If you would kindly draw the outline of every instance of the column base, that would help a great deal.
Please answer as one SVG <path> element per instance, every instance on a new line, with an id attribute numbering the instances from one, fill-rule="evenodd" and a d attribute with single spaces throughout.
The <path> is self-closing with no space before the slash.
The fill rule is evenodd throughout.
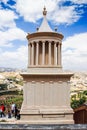
<path id="1" fill-rule="evenodd" d="M 64 109 L 66 110 L 60 109 L 59 110 L 57 109 L 52 110 L 54 109 L 47 109 L 46 111 L 46 109 L 30 110 L 29 109 L 27 110 L 28 109 L 22 110 L 21 111 L 21 120 L 19 121 L 20 123 L 35 124 L 74 124 L 73 116 L 73 112 L 71 108 L 69 109 Z"/>
<path id="2" fill-rule="evenodd" d="M 66 121 L 62 120 L 20 120 L 16 122 L 19 124 L 24 124 L 22 123 L 29 124 L 74 124 L 74 121 L 72 120 L 64 120 Z"/>

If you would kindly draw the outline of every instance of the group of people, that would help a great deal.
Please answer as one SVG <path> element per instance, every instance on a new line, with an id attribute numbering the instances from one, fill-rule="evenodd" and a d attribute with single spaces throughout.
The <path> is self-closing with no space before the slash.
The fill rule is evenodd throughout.
<path id="1" fill-rule="evenodd" d="M 6 116 L 5 112 L 5 110 L 8 116 L 8 118 L 14 117 L 18 119 L 20 119 L 20 112 L 17 107 L 15 103 L 12 102 L 12 103 L 10 107 L 7 107 L 7 111 L 5 105 L 3 104 L 0 105 L 0 117 L 5 117 Z"/>

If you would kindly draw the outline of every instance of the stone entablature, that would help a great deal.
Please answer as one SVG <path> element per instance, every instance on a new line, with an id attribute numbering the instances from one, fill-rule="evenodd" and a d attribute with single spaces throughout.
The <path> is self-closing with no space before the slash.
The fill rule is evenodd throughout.
<path id="1" fill-rule="evenodd" d="M 36 42 L 40 41 L 45 42 L 46 41 L 53 42 L 51 41 L 58 42 L 62 43 L 62 39 L 61 39 L 57 37 L 53 37 L 45 36 L 41 36 L 40 38 L 39 36 L 39 40 L 37 36 L 36 38 L 34 37 L 31 39 L 29 39 L 29 42 L 35 42 L 36 40 Z M 54 40 L 53 41 L 53 39 L 54 39 Z"/>
<path id="2" fill-rule="evenodd" d="M 28 40 L 32 38 L 38 38 L 42 36 L 43 38 L 43 36 L 48 37 L 48 36 L 51 37 L 58 38 L 62 40 L 64 36 L 62 34 L 54 32 L 35 32 L 37 33 L 28 34 L 27 37 Z"/>

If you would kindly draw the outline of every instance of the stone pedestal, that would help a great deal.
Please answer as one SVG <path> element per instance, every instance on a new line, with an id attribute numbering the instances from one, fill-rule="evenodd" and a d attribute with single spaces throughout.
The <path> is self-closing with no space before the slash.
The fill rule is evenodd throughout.
<path id="1" fill-rule="evenodd" d="M 21 110 L 21 121 L 24 121 L 30 124 L 72 124 L 74 123 L 73 118 L 73 112 L 71 108 L 70 107 L 70 86 L 69 84 L 70 78 L 72 75 L 72 73 L 58 72 L 60 73 L 44 73 L 40 74 L 30 73 L 26 73 L 20 74 L 23 76 L 24 80 L 24 99 Z"/>

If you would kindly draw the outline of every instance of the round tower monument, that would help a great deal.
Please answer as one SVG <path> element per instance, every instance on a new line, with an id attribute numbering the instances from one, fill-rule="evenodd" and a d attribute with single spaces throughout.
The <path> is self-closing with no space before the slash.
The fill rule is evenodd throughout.
<path id="1" fill-rule="evenodd" d="M 47 12 L 45 7 L 44 6 L 43 15 L 43 20 L 41 26 L 37 30 L 37 32 L 30 34 L 27 35 L 28 43 L 28 65 L 27 72 L 20 74 L 23 76 L 24 82 L 24 88 L 23 90 L 24 94 L 24 98 L 21 110 L 21 120 L 26 122 L 30 124 L 70 124 L 74 123 L 73 118 L 73 112 L 70 106 L 70 83 L 69 85 L 70 77 L 74 74 L 67 72 L 63 71 L 62 67 L 61 52 L 62 43 L 63 35 L 52 30 L 50 27 L 46 18 Z"/>

